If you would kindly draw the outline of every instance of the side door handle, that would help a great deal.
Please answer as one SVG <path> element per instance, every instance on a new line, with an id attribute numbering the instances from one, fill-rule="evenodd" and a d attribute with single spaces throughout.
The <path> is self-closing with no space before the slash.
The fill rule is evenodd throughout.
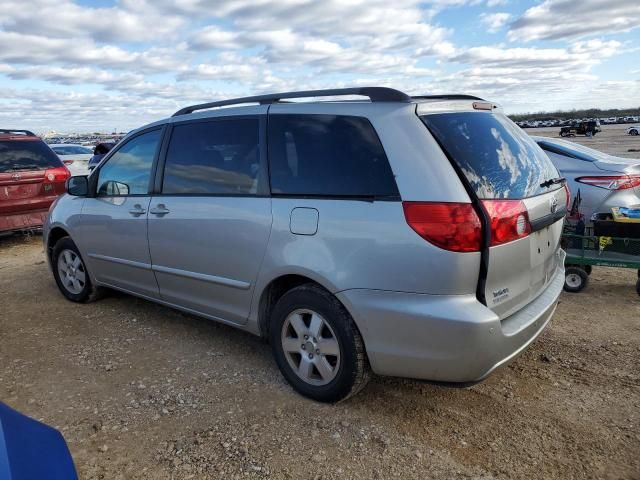
<path id="1" fill-rule="evenodd" d="M 139 204 L 135 204 L 133 208 L 129 210 L 129 212 L 132 216 L 137 217 L 142 215 L 146 213 L 146 210 Z"/>
<path id="2" fill-rule="evenodd" d="M 151 209 L 150 208 L 150 213 L 154 215 L 160 216 L 164 216 L 170 212 L 166 207 L 164 204 L 158 204 L 157 206 Z"/>

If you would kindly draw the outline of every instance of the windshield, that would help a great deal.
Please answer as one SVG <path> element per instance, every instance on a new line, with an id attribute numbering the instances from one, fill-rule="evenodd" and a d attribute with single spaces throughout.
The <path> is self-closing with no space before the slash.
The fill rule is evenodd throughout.
<path id="1" fill-rule="evenodd" d="M 611 156 L 603 152 L 568 141 L 558 140 L 536 139 L 537 142 L 543 150 L 546 150 L 555 153 L 580 159 L 586 161 L 594 162 L 595 161 L 607 161 Z"/>
<path id="2" fill-rule="evenodd" d="M 0 173 L 22 170 L 40 170 L 64 166 L 58 158 L 48 146 L 40 140 L 20 140 L 18 141 L 0 141 Z"/>
<path id="3" fill-rule="evenodd" d="M 430 114 L 420 117 L 448 155 L 463 173 L 480 199 L 519 199 L 531 197 L 554 190 L 562 187 L 557 184 L 542 185 L 546 181 L 560 177 L 558 171 L 545 154 L 529 136 L 504 115 L 486 112 L 458 112 L 454 113 Z"/>

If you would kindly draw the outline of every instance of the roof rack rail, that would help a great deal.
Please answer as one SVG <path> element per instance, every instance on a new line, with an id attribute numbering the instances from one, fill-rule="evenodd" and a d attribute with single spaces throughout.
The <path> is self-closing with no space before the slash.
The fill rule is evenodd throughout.
<path id="1" fill-rule="evenodd" d="M 34 133 L 28 130 L 16 129 L 0 129 L 0 134 L 9 134 L 7 135 L 15 134 L 20 134 L 28 136 L 36 136 Z"/>
<path id="2" fill-rule="evenodd" d="M 414 100 L 424 100 L 433 99 L 454 100 L 477 100 L 484 101 L 484 99 L 479 97 L 469 95 L 459 94 L 445 94 L 441 95 L 434 95 L 412 96 L 411 99 Z"/>
<path id="3" fill-rule="evenodd" d="M 391 88 L 381 87 L 358 87 L 354 88 L 347 88 L 316 90 L 287 92 L 246 97 L 224 100 L 194 105 L 183 108 L 172 115 L 175 116 L 189 114 L 195 111 L 224 106 L 249 103 L 271 104 L 283 99 L 331 96 L 338 96 L 359 95 L 368 97 L 373 102 L 411 102 L 411 97 L 400 91 Z"/>

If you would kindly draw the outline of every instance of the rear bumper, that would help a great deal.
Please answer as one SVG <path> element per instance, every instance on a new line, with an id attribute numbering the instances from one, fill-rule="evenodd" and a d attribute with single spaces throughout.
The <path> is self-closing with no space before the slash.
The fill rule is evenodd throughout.
<path id="1" fill-rule="evenodd" d="M 378 374 L 446 382 L 476 382 L 482 380 L 497 368 L 510 362 L 526 349 L 546 327 L 554 312 L 564 284 L 564 269 L 562 261 L 552 279 L 540 295 L 521 310 L 502 320 L 472 295 L 446 296 L 370 290 L 349 290 L 341 292 L 337 295 L 351 312 L 362 333 L 373 372 Z"/>
<path id="2" fill-rule="evenodd" d="M 25 230 L 39 228 L 43 226 L 46 220 L 48 212 L 48 208 L 43 210 L 39 210 L 0 216 L 0 232 L 5 232 Z"/>

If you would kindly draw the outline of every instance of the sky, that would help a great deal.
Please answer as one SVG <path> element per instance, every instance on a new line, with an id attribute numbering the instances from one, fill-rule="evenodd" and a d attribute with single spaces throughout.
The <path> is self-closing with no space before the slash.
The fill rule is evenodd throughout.
<path id="1" fill-rule="evenodd" d="M 640 0 L 315 0 L 28 0 L 2 0 L 0 15 L 0 128 L 27 128 L 42 132 L 126 131 L 167 116 L 185 105 L 260 93 L 355 86 L 390 86 L 411 94 L 463 93 L 477 95 L 501 104 L 508 114 L 590 107 L 615 108 L 640 107 Z"/>

